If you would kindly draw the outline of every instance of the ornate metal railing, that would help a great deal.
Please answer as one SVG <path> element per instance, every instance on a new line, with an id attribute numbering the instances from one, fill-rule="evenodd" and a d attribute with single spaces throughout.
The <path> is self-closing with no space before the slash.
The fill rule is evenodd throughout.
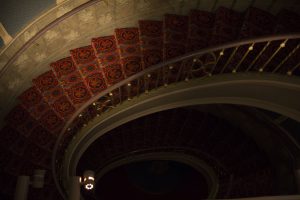
<path id="1" fill-rule="evenodd" d="M 147 93 L 160 87 L 167 87 L 168 85 L 183 81 L 188 81 L 195 78 L 200 78 L 229 73 L 245 73 L 249 72 L 266 73 L 275 73 L 289 76 L 296 75 L 300 75 L 300 33 L 280 35 L 249 39 L 239 41 L 204 49 L 197 52 L 190 53 L 150 67 L 116 84 L 111 86 L 84 104 L 69 120 L 65 125 L 56 142 L 52 159 L 52 165 L 54 180 L 60 189 L 60 184 L 57 178 L 61 168 L 60 164 L 64 156 L 64 151 L 75 134 L 93 118 L 123 102 L 129 100 L 143 93 Z"/>

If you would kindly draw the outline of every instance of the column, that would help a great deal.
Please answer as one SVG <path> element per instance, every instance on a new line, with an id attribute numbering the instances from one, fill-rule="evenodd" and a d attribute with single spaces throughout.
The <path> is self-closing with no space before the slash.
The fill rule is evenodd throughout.
<path id="1" fill-rule="evenodd" d="M 27 200 L 28 190 L 30 182 L 30 177 L 28 176 L 19 176 L 17 182 L 15 193 L 14 200 Z"/>
<path id="2" fill-rule="evenodd" d="M 68 200 L 80 200 L 80 177 L 78 176 L 73 176 L 75 177 L 71 177 L 69 183 L 69 191 Z"/>

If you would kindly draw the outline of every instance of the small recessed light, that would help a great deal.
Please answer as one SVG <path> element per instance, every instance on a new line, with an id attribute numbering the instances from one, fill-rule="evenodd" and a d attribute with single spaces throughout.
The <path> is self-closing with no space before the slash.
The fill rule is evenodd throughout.
<path id="1" fill-rule="evenodd" d="M 85 187 L 87 190 L 92 190 L 94 186 L 92 185 L 94 184 L 88 183 L 90 184 L 86 184 Z"/>

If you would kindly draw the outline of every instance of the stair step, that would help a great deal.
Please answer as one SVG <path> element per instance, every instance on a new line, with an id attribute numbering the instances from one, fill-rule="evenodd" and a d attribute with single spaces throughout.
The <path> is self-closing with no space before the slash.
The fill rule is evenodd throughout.
<path id="1" fill-rule="evenodd" d="M 82 75 L 89 90 L 94 95 L 95 95 L 104 90 L 108 87 L 104 79 L 104 76 L 98 64 L 94 50 L 92 46 L 88 45 L 89 46 L 82 47 L 75 49 L 71 50 L 71 55 L 74 62 L 77 67 Z M 74 98 L 87 98 L 86 96 L 91 95 L 85 89 L 84 87 L 79 87 L 81 88 L 78 88 L 76 92 L 78 92 L 74 96 Z"/>
<path id="2" fill-rule="evenodd" d="M 40 119 L 45 127 L 50 131 L 59 130 L 63 127 L 63 119 L 67 119 L 75 112 L 75 108 L 69 99 L 66 95 L 63 89 L 55 75 L 52 70 L 51 70 L 42 74 L 32 81 L 35 86 L 41 93 L 46 102 L 50 105 L 50 108 Z M 64 107 L 59 106 L 64 104 Z"/>
<path id="3" fill-rule="evenodd" d="M 257 8 L 251 7 L 246 11 L 243 23 L 239 34 L 239 38 L 248 38 L 256 36 L 260 36 L 265 35 L 272 34 L 274 29 L 275 23 L 275 18 L 272 14 Z"/>
<path id="4" fill-rule="evenodd" d="M 300 16 L 297 14 L 288 10 L 284 9 L 285 10 L 281 10 L 277 15 L 277 22 L 275 30 L 276 33 L 282 33 L 295 32 L 299 32 L 300 30 Z"/>
<path id="5" fill-rule="evenodd" d="M 66 57 L 50 64 L 50 65 L 61 84 L 64 90 L 76 108 L 80 107 L 81 105 L 91 98 L 91 95 L 87 88 L 85 84 L 82 76 L 71 57 Z M 88 93 L 80 98 L 75 94 L 79 91 L 78 90 L 86 91 Z"/>
<path id="6" fill-rule="evenodd" d="M 159 63 L 163 61 L 163 23 L 162 21 L 144 20 L 140 20 L 139 23 L 140 39 L 141 43 L 142 59 L 143 68 L 147 68 L 148 67 Z"/>
<path id="7" fill-rule="evenodd" d="M 134 27 L 132 28 L 125 28 L 115 29 L 116 38 L 119 50 L 121 61 L 126 77 L 128 77 L 142 70 L 141 55 L 139 32 L 138 28 Z"/>
<path id="8" fill-rule="evenodd" d="M 215 45 L 232 41 L 237 38 L 241 24 L 242 24 L 243 16 L 242 14 L 233 10 L 223 7 L 219 7 L 216 11 L 214 26 L 213 27 L 212 36 L 210 41 L 210 45 Z"/>
<path id="9" fill-rule="evenodd" d="M 112 85 L 119 82 L 124 79 L 125 75 L 121 64 L 121 61 L 119 53 L 115 36 L 104 36 L 106 37 L 102 37 L 94 38 L 92 40 L 92 45 L 96 53 L 96 56 L 100 65 L 100 67 L 104 73 L 108 86 Z"/>
<path id="10" fill-rule="evenodd" d="M 215 17 L 214 13 L 198 10 L 191 10 L 189 16 L 189 25 L 188 40 L 188 44 L 187 51 L 189 52 L 199 50 L 208 46 L 209 39 L 210 39 Z"/>
<path id="11" fill-rule="evenodd" d="M 188 33 L 188 20 L 189 20 L 188 16 L 179 15 L 171 14 L 166 14 L 164 17 L 164 60 L 168 60 L 175 57 L 185 54 L 186 50 L 186 46 Z"/>
<path id="12" fill-rule="evenodd" d="M 49 105 L 47 104 L 40 91 L 34 86 L 31 87 L 23 92 L 18 98 L 19 99 L 20 99 L 22 107 L 26 109 L 30 114 L 32 116 L 37 120 L 41 118 L 41 116 L 45 114 L 48 110 Z"/>

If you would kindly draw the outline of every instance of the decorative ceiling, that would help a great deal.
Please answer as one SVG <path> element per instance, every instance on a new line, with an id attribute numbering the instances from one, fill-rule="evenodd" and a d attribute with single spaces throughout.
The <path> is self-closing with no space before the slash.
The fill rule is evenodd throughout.
<path id="1" fill-rule="evenodd" d="M 15 177 L 20 174 L 31 174 L 33 168 L 43 168 L 51 170 L 51 158 L 55 142 L 65 126 L 72 118 L 71 125 L 72 129 L 65 136 L 64 145 L 68 145 L 69 140 L 78 130 L 99 113 L 103 111 L 101 106 L 105 106 L 110 96 L 116 96 L 116 92 L 103 99 L 99 99 L 87 108 L 84 113 L 77 117 L 73 114 L 91 99 L 106 89 L 135 74 L 153 65 L 187 53 L 213 45 L 217 45 L 238 39 L 267 35 L 273 33 L 288 33 L 300 30 L 299 23 L 299 16 L 291 11 L 283 10 L 277 13 L 276 6 L 282 8 L 283 4 L 270 4 L 268 9 L 276 12 L 276 16 L 259 8 L 251 7 L 246 10 L 240 7 L 238 1 L 227 2 L 223 1 L 135 1 L 120 0 L 116 1 L 92 1 L 82 5 L 82 10 L 68 8 L 64 3 L 64 12 L 57 14 L 58 20 L 55 25 L 51 24 L 44 29 L 38 26 L 31 26 L 3 51 L 0 56 L 1 69 L 0 90 L 2 97 L 0 101 L 2 116 L 6 115 L 1 132 L 1 163 L 4 167 L 1 173 L 4 177 L 9 177 L 10 182 L 3 184 L 3 193 L 12 194 L 12 189 L 15 182 Z M 49 190 L 48 199 L 56 198 L 57 194 L 51 175 L 47 180 L 47 186 Z M 296 51 L 295 56 L 288 60 L 292 64 L 299 61 L 300 52 Z M 257 65 L 266 60 L 275 47 L 271 47 L 267 55 L 258 60 Z M 246 12 L 241 12 L 224 7 L 219 7 L 224 4 L 240 9 Z M 123 87 L 121 100 L 130 98 Z M 135 90 L 139 90 L 140 85 L 134 82 L 129 85 Z M 254 1 L 248 1 L 249 5 L 261 4 Z M 42 199 L 47 197 L 36 196 L 35 199 Z M 195 10 L 195 8 L 201 9 L 205 8 L 206 11 Z M 296 44 L 292 44 L 288 49 L 294 48 Z M 59 154 L 60 159 L 64 154 Z M 234 62 L 240 58 L 236 57 Z"/>

